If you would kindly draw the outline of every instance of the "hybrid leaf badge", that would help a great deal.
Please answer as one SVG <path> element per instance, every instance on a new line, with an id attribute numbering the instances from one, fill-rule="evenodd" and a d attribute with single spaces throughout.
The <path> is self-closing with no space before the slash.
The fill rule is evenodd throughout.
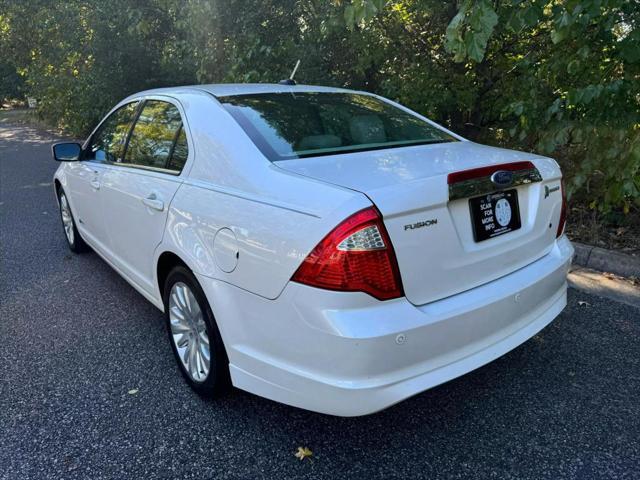
<path id="1" fill-rule="evenodd" d="M 560 190 L 560 186 L 558 185 L 550 188 L 548 185 L 545 185 L 545 191 L 544 198 L 547 198 L 552 193 Z"/>

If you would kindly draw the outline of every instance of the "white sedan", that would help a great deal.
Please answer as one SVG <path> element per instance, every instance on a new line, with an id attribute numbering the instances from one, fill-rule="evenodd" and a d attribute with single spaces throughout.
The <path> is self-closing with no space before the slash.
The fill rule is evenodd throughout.
<path id="1" fill-rule="evenodd" d="M 566 209 L 560 169 L 552 158 L 475 144 L 398 104 L 369 93 L 311 86 L 230 84 L 169 88 L 143 92 L 126 98 L 109 113 L 83 145 L 68 143 L 53 146 L 53 155 L 61 163 L 54 178 L 66 240 L 74 253 L 90 247 L 165 315 L 170 343 L 185 379 L 200 395 L 215 396 L 231 385 L 280 402 L 332 415 L 349 416 L 369 414 L 482 366 L 518 346 L 551 322 L 566 305 L 566 276 L 574 250 L 563 232 Z"/>

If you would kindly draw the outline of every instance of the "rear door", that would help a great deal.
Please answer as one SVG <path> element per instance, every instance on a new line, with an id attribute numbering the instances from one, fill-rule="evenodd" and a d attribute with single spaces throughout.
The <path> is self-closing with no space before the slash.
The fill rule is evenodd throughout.
<path id="1" fill-rule="evenodd" d="M 82 155 L 82 161 L 69 163 L 67 174 L 71 206 L 76 217 L 78 226 L 83 236 L 93 246 L 105 254 L 108 248 L 108 241 L 103 217 L 101 183 L 106 164 L 117 161 L 124 153 L 125 142 L 137 109 L 139 102 L 131 102 L 122 106 L 110 114 L 102 123 L 86 143 Z"/>
<path id="2" fill-rule="evenodd" d="M 104 216 L 112 258 L 118 266 L 135 282 L 149 292 L 154 292 L 154 280 L 153 255 L 155 249 L 162 239 L 169 205 L 182 181 L 180 176 L 188 156 L 187 135 L 178 103 L 171 99 L 153 99 L 145 100 L 129 137 L 124 157 L 116 163 L 107 166 L 102 178 L 101 191 L 103 196 Z"/>

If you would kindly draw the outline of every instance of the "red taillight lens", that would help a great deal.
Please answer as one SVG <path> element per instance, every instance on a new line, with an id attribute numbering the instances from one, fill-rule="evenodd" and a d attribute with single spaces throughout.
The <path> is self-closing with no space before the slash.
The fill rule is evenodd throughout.
<path id="1" fill-rule="evenodd" d="M 324 238 L 305 259 L 293 276 L 291 280 L 304 284 L 325 289 L 341 291 L 361 291 L 367 293 L 380 300 L 386 300 L 403 296 L 403 290 L 396 258 L 389 238 L 379 213 L 373 206 L 356 213 L 345 220 Z"/>
<path id="2" fill-rule="evenodd" d="M 563 233 L 565 228 L 566 220 L 567 207 L 566 192 L 564 181 L 562 178 L 561 183 L 561 188 L 562 202 L 559 221 L 558 225 L 556 238 L 560 237 Z"/>

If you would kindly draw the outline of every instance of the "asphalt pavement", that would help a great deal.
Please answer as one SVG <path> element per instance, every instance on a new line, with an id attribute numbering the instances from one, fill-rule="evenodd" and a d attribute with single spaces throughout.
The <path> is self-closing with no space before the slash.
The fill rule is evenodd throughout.
<path id="1" fill-rule="evenodd" d="M 216 401 L 203 401 L 186 386 L 175 365 L 160 313 L 93 253 L 74 255 L 67 249 L 51 184 L 56 164 L 49 153 L 53 136 L 25 127 L 0 122 L 0 479 L 64 479 L 221 478 L 227 479 L 479 478 L 613 478 L 640 479 L 640 308 L 570 289 L 568 307 L 549 327 L 514 351 L 484 367 L 377 414 L 358 418 L 338 418 L 303 411 L 235 390 Z M 311 459 L 299 460 L 293 455 L 300 445 L 313 451 Z"/>

